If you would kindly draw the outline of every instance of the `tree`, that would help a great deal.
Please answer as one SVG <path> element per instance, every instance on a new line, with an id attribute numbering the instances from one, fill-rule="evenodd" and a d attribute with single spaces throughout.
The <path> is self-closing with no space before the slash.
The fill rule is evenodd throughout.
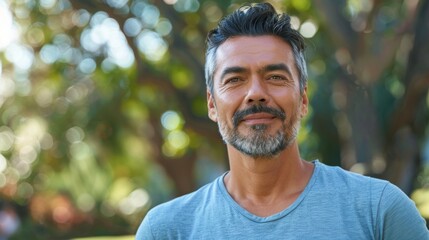
<path id="1" fill-rule="evenodd" d="M 227 168 L 227 158 L 216 125 L 207 118 L 204 67 L 205 36 L 218 20 L 245 1 L 217 1 L 203 0 L 152 1 L 146 0 L 122 1 L 74 1 L 61 0 L 57 1 L 9 1 L 9 11 L 5 2 L 1 0 L 0 11 L 5 20 L 0 25 L 0 35 L 10 37 L 0 40 L 0 57 L 2 68 L 0 84 L 0 194 L 14 204 L 23 222 L 17 238 L 68 238 L 77 236 L 133 233 L 148 208 L 173 197 L 190 192 Z M 417 176 L 423 166 L 420 152 L 428 137 L 428 67 L 424 57 L 429 51 L 426 45 L 429 32 L 427 16 L 429 9 L 427 0 L 385 3 L 377 0 L 355 1 L 272 1 L 276 7 L 292 15 L 293 24 L 308 40 L 309 93 L 311 102 L 310 114 L 304 121 L 299 138 L 303 157 L 310 160 L 316 158 L 326 163 L 390 180 L 408 193 L 415 189 Z M 427 176 L 422 175 L 421 185 L 427 182 Z"/>

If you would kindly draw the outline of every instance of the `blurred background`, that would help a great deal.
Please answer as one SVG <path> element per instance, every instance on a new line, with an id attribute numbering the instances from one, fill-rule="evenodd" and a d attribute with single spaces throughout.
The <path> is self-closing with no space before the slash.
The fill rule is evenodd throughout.
<path id="1" fill-rule="evenodd" d="M 192 191 L 213 179 L 228 169 L 225 147 L 218 133 L 217 126 L 207 118 L 205 85 L 203 69 L 206 33 L 223 17 L 245 1 L 176 0 L 0 0 L 0 239 L 65 239 L 95 236 L 133 235 L 148 209 L 172 198 Z M 384 1 L 380 0 L 270 0 L 279 11 L 288 11 L 292 24 L 306 38 L 309 81 L 310 112 L 302 124 L 299 139 L 303 158 L 310 160 L 318 159 L 329 165 L 337 165 L 352 171 L 389 180 L 412 197 L 424 218 L 429 219 L 429 0 Z"/>

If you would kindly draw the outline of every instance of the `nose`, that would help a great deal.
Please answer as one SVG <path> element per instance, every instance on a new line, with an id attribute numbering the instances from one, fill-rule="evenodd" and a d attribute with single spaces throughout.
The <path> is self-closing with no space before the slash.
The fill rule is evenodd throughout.
<path id="1" fill-rule="evenodd" d="M 245 101 L 248 104 L 267 104 L 269 100 L 269 96 L 267 92 L 266 86 L 263 83 L 261 79 L 254 78 L 247 84 L 249 84 Z"/>

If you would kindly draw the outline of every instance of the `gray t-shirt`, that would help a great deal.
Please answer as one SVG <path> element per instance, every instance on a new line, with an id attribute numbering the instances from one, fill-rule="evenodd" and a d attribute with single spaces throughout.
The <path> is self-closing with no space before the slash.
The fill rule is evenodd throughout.
<path id="1" fill-rule="evenodd" d="M 268 217 L 259 217 L 247 211 L 235 202 L 226 189 L 223 180 L 224 175 L 194 192 L 157 206 L 148 212 L 137 232 L 136 240 L 163 239 L 223 239 L 246 240 L 253 239 L 257 240 L 266 239 L 330 239 L 384 239 L 391 240 L 398 239 L 429 240 L 429 232 L 415 205 L 400 189 L 386 181 L 355 174 L 344 170 L 338 167 L 331 167 L 314 160 L 315 167 L 313 175 L 305 189 L 292 205 L 280 212 Z"/>

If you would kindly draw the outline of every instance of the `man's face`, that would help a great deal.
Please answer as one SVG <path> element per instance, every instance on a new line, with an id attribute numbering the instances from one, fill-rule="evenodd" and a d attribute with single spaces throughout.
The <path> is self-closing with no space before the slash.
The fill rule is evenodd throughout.
<path id="1" fill-rule="evenodd" d="M 277 37 L 268 35 L 255 37 L 241 36 L 229 39 L 218 48 L 216 55 L 217 66 L 214 73 L 213 86 L 213 96 L 209 91 L 207 95 L 208 99 L 209 117 L 218 124 L 220 132 L 224 141 L 243 153 L 256 158 L 270 158 L 275 156 L 295 141 L 301 119 L 307 112 L 307 102 L 306 89 L 300 95 L 299 77 L 290 45 Z"/>

